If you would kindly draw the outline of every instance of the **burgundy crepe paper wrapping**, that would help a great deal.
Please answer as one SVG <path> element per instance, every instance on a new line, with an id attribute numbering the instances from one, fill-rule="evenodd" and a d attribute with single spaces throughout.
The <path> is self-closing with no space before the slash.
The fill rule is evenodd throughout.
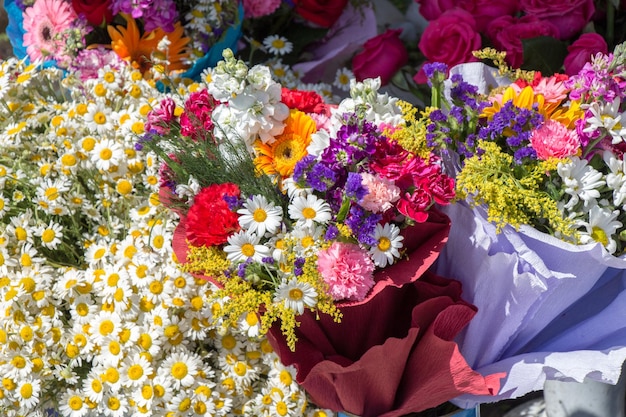
<path id="1" fill-rule="evenodd" d="M 289 349 L 278 324 L 271 328 L 267 337 L 284 365 L 296 365 L 297 381 L 307 391 L 315 405 L 337 411 L 346 411 L 361 417 L 394 417 L 435 407 L 461 394 L 492 395 L 498 392 L 500 379 L 506 374 L 495 374 L 484 377 L 470 368 L 453 340 L 477 312 L 475 307 L 461 299 L 461 284 L 457 281 L 444 278 L 427 271 L 437 258 L 447 240 L 450 224 L 448 217 L 434 210 L 426 221 L 403 231 L 405 247 L 411 248 L 410 257 L 376 273 L 376 283 L 367 298 L 359 302 L 338 303 L 343 316 L 341 323 L 335 323 L 328 315 L 320 314 L 318 318 L 309 310 L 299 317 L 300 327 L 295 330 L 298 339 L 294 353 Z M 185 219 L 182 215 L 173 237 L 173 249 L 180 262 L 185 262 L 188 249 L 185 234 Z M 197 275 L 218 284 L 209 277 Z"/>
<path id="2" fill-rule="evenodd" d="M 457 281 L 441 277 L 427 271 L 437 257 L 447 238 L 450 224 L 448 218 L 434 211 L 427 222 L 405 230 L 405 246 L 412 249 L 409 258 L 384 269 L 376 274 L 376 284 L 366 299 L 360 302 L 338 303 L 343 316 L 341 323 L 336 323 L 328 316 L 307 311 L 300 318 L 300 327 L 296 329 L 297 340 L 295 352 L 289 349 L 278 325 L 273 326 L 268 334 L 268 339 L 285 365 L 294 365 L 297 369 L 297 380 L 317 406 L 337 411 L 345 411 L 363 417 L 394 417 L 435 407 L 459 395 L 472 392 L 492 395 L 498 392 L 500 379 L 505 374 L 496 374 L 484 377 L 470 368 L 453 339 L 468 323 L 477 311 L 475 307 L 461 299 L 461 284 Z"/>

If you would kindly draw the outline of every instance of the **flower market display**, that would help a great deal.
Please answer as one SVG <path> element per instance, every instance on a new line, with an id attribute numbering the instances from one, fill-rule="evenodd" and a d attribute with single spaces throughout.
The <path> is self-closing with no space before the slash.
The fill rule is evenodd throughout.
<path id="1" fill-rule="evenodd" d="M 623 197 L 624 161 L 624 140 L 623 119 L 625 44 L 621 44 L 610 54 L 597 53 L 577 74 L 543 76 L 537 72 L 512 71 L 504 73 L 480 63 L 465 64 L 451 69 L 447 80 L 447 66 L 436 63 L 425 67 L 433 89 L 435 107 L 428 109 L 427 141 L 439 149 L 447 169 L 456 179 L 457 203 L 442 209 L 452 220 L 451 236 L 439 259 L 436 271 L 462 281 L 466 298 L 478 306 L 480 311 L 458 342 L 469 363 L 482 373 L 507 372 L 501 391 L 495 398 L 513 398 L 541 389 L 546 378 L 581 382 L 586 378 L 614 384 L 619 377 L 626 354 L 625 326 L 620 318 L 626 289 L 623 285 L 626 217 Z M 491 399 L 466 396 L 454 401 L 468 407 Z M 481 51 L 502 64 L 503 55 L 492 51 Z M 452 261 L 462 255 L 468 258 L 462 265 Z"/>
<path id="2" fill-rule="evenodd" d="M 474 307 L 462 300 L 458 283 L 426 272 L 445 242 L 450 224 L 435 208 L 435 204 L 446 205 L 454 196 L 452 179 L 444 174 L 438 159 L 426 147 L 424 126 L 415 119 L 416 108 L 378 91 L 379 81 L 369 79 L 352 85 L 350 96 L 335 105 L 326 103 L 316 92 L 285 88 L 271 79 L 270 68 L 260 65 L 249 67 L 226 49 L 223 60 L 203 74 L 203 81 L 189 95 L 172 95 L 160 101 L 148 115 L 147 132 L 141 138 L 140 145 L 157 153 L 165 163 L 161 170 L 162 200 L 182 218 L 174 234 L 174 250 L 186 271 L 216 283 L 215 300 L 220 302 L 220 310 L 213 312 L 229 326 L 248 319 L 250 332 L 268 336 L 283 363 L 297 366 L 296 379 L 319 406 L 364 416 L 397 416 L 434 407 L 462 393 L 488 395 L 497 389 L 499 374 L 485 378 L 466 365 L 452 339 L 475 313 Z M 380 383 L 382 377 L 387 391 L 370 394 Z M 420 370 L 422 361 L 429 361 L 428 372 Z M 457 378 L 441 377 L 449 374 L 452 367 Z"/>
<path id="3" fill-rule="evenodd" d="M 626 326 L 623 321 L 626 292 L 626 104 L 626 8 L 619 2 L 574 1 L 328 0 L 4 0 L 13 55 L 0 63 L 0 311 L 0 414 L 9 416 L 100 417 L 298 416 L 311 417 L 476 417 L 478 407 L 542 390 L 545 381 L 617 383 L 626 357 Z"/>

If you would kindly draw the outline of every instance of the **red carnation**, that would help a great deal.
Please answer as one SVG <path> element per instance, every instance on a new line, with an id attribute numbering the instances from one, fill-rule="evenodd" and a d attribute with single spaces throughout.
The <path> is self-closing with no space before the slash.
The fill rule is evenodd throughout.
<path id="1" fill-rule="evenodd" d="M 229 236 L 239 230 L 238 215 L 231 210 L 225 198 L 238 198 L 240 195 L 240 191 L 237 185 L 232 183 L 225 183 L 223 184 L 214 184 L 204 188 L 197 194 L 192 205 L 189 210 L 186 217 L 186 238 L 195 246 L 212 246 L 226 243 Z"/>
<path id="2" fill-rule="evenodd" d="M 291 109 L 296 109 L 306 113 L 324 113 L 326 108 L 323 98 L 317 93 L 313 91 L 308 91 L 293 89 L 294 90 L 282 87 L 281 101 Z"/>

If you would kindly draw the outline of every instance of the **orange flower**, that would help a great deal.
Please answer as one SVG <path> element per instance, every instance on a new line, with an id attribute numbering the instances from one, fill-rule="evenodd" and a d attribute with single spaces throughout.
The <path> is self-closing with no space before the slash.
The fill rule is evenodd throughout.
<path id="1" fill-rule="evenodd" d="M 255 143 L 254 147 L 258 156 L 253 160 L 258 170 L 268 175 L 280 175 L 283 179 L 292 175 L 295 166 L 307 153 L 306 149 L 311 141 L 311 135 L 317 130 L 314 120 L 303 112 L 296 110 L 291 110 L 289 116 L 285 122 L 285 128 L 282 134 L 276 137 L 276 140 L 270 144 L 265 144 L 258 140 Z"/>
<path id="2" fill-rule="evenodd" d="M 190 41 L 190 39 L 184 36 L 183 29 L 179 21 L 177 22 L 173 31 L 169 33 L 160 28 L 141 34 L 135 20 L 129 16 L 123 15 L 127 22 L 127 26 L 108 26 L 107 28 L 111 41 L 111 47 L 121 58 L 129 61 L 133 67 L 138 69 L 143 73 L 153 66 L 150 60 L 153 53 L 157 51 L 159 42 L 166 36 L 170 43 L 166 58 L 169 62 L 167 69 L 170 71 L 183 70 L 188 66 L 182 62 L 188 57 L 188 53 L 185 48 Z"/>

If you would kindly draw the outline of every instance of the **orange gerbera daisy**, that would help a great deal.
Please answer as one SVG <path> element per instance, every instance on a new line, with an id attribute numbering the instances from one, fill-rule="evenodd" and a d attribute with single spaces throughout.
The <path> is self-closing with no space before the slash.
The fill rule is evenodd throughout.
<path id="1" fill-rule="evenodd" d="M 161 28 L 141 34 L 137 25 L 134 19 L 127 15 L 123 15 L 127 22 L 127 26 L 108 26 L 107 30 L 111 39 L 111 47 L 121 58 L 130 61 L 131 65 L 144 73 L 152 66 L 150 59 L 152 53 L 156 51 L 160 41 L 166 36 L 170 43 L 166 59 L 169 61 L 168 70 L 172 71 L 185 69 L 187 66 L 183 61 L 189 56 L 185 46 L 190 42 L 190 39 L 184 36 L 184 30 L 179 21 L 177 22 L 173 31 L 168 33 Z"/>
<path id="2" fill-rule="evenodd" d="M 316 132 L 317 128 L 313 119 L 302 111 L 296 110 L 291 110 L 289 116 L 285 122 L 285 128 L 282 134 L 276 137 L 276 140 L 270 144 L 262 143 L 259 139 L 255 142 L 254 146 L 257 156 L 254 160 L 256 168 L 267 175 L 278 175 L 283 179 L 292 175 L 296 164 L 307 154 L 307 148 L 311 142 L 311 135 Z"/>

